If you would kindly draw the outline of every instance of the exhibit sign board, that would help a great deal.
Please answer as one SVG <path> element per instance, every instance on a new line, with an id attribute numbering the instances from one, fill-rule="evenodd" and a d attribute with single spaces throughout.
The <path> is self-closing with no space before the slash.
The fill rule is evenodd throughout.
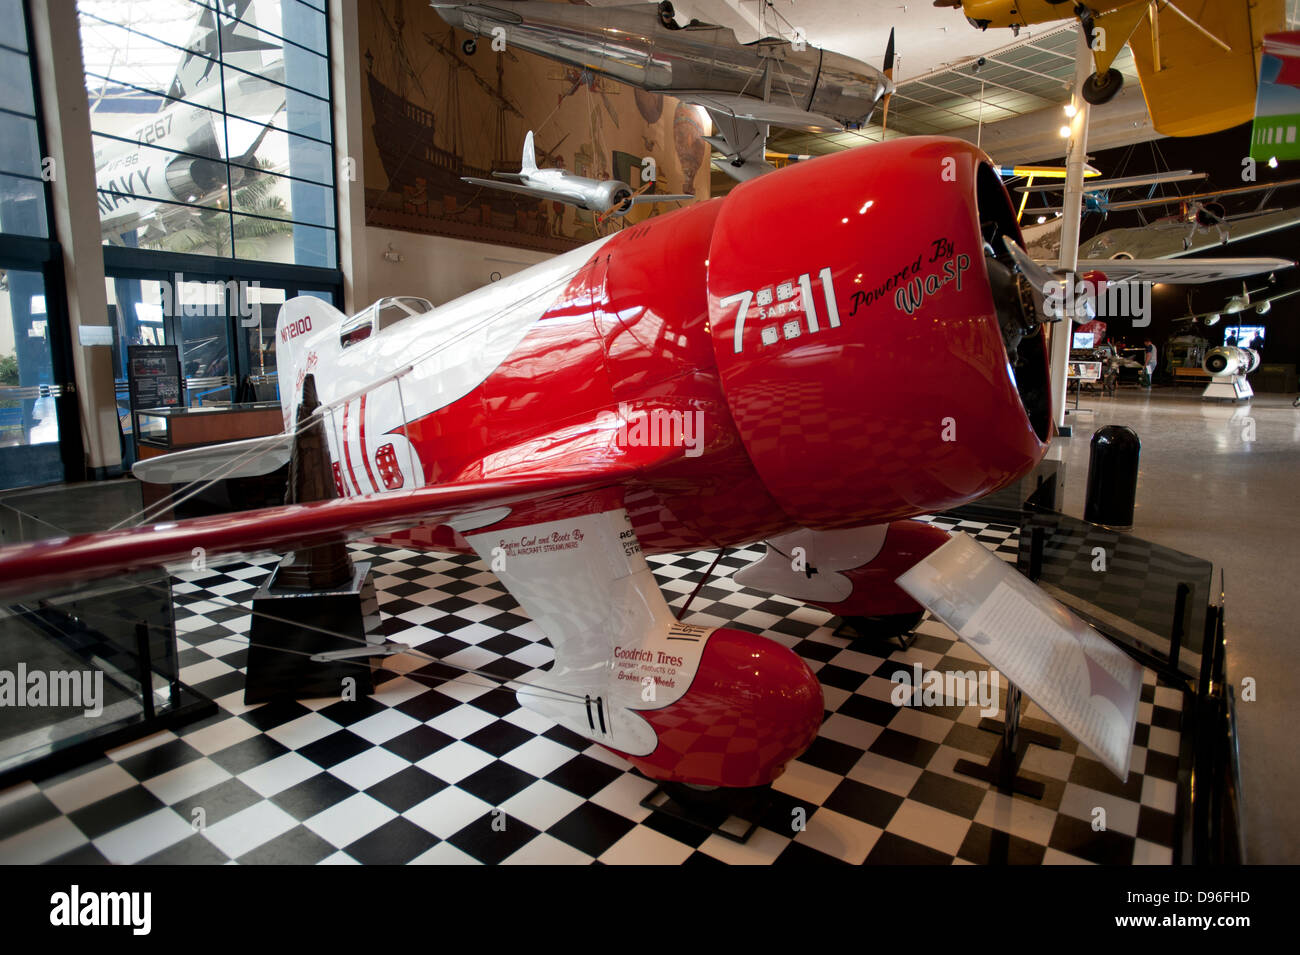
<path id="1" fill-rule="evenodd" d="M 166 346 L 141 346 L 128 346 L 128 374 L 130 405 L 132 411 L 184 406 L 184 380 L 181 373 L 178 347 L 174 345 Z"/>
<path id="2" fill-rule="evenodd" d="M 900 587 L 935 615 L 1097 757 L 1123 781 L 1127 778 L 1142 681 L 1142 666 L 1009 565 L 966 534 L 955 533 L 950 541 L 896 579 Z"/>
<path id="3" fill-rule="evenodd" d="M 1092 380 L 1101 380 L 1102 362 L 1084 361 L 1072 361 L 1067 364 L 1067 377 L 1071 379 Z"/>
<path id="4" fill-rule="evenodd" d="M 1250 157 L 1259 161 L 1300 159 L 1300 31 L 1267 34 L 1264 38 L 1254 124 L 1252 132 Z"/>

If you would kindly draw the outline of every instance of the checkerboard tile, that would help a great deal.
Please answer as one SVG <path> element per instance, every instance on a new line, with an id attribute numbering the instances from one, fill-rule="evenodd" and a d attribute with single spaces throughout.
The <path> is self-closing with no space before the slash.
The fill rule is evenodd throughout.
<path id="1" fill-rule="evenodd" d="M 925 618 L 910 648 L 835 637 L 833 616 L 782 597 L 743 590 L 729 576 L 760 555 L 757 547 L 728 551 L 689 609 L 689 621 L 764 633 L 803 656 L 823 684 L 827 715 L 818 739 L 774 784 L 770 803 L 748 843 L 740 845 L 640 806 L 655 785 L 619 758 L 519 706 L 513 694 L 480 674 L 464 674 L 410 653 L 387 658 L 375 676 L 375 694 L 354 702 L 304 699 L 246 707 L 242 701 L 249 600 L 274 560 L 185 575 L 174 584 L 181 679 L 219 703 L 217 716 L 131 744 L 71 773 L 0 793 L 0 861 L 104 863 L 684 863 L 1166 863 L 1173 859 L 1180 695 L 1146 674 L 1130 776 L 1122 783 L 1031 704 L 1023 724 L 1061 736 L 1060 751 L 1031 747 L 1023 772 L 1047 787 L 1043 801 L 1006 796 L 954 770 L 959 758 L 988 759 L 998 739 L 979 729 L 975 707 L 899 708 L 890 703 L 891 673 L 916 663 L 942 670 L 982 671 L 988 667 L 939 622 Z M 391 637 L 437 659 L 524 681 L 552 659 L 550 647 L 489 571 L 474 558 L 354 545 L 354 557 L 371 561 Z M 680 609 L 714 559 L 710 552 L 650 559 L 670 606 Z M 1005 559 L 1016 559 L 1017 529 L 939 516 L 933 523 L 969 533 Z M 1093 829 L 1100 809 L 1106 829 Z"/>

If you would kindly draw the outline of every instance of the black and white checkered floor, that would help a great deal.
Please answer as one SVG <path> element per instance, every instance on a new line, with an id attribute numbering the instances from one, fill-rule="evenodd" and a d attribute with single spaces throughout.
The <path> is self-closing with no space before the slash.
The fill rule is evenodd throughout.
<path id="1" fill-rule="evenodd" d="M 1042 801 L 1003 795 L 953 769 L 962 756 L 986 761 L 998 738 L 977 728 L 977 707 L 901 708 L 889 703 L 894 669 L 982 670 L 983 662 L 940 623 L 926 618 L 909 650 L 835 638 L 827 612 L 739 588 L 727 576 L 757 556 L 756 549 L 731 552 L 696 598 L 687 620 L 763 632 L 798 652 L 817 673 L 824 689 L 826 716 L 818 739 L 775 783 L 773 804 L 745 845 L 645 810 L 639 803 L 655 786 L 623 760 L 517 705 L 514 694 L 472 674 L 448 680 L 446 669 L 409 655 L 390 657 L 376 676 L 376 693 L 353 703 L 327 699 L 245 706 L 242 702 L 249 610 L 228 604 L 248 599 L 270 564 L 230 567 L 182 579 L 174 585 L 182 680 L 220 704 L 217 717 L 130 744 L 72 773 L 0 792 L 0 862 L 119 863 L 681 863 L 685 862 L 1016 863 L 1169 863 L 1173 857 L 1180 693 L 1146 675 L 1129 779 L 1123 784 L 1066 735 L 1058 752 L 1032 746 L 1023 770 L 1047 786 Z M 475 559 L 357 546 L 355 557 L 371 559 L 391 637 L 454 664 L 520 679 L 552 659 L 551 649 L 490 572 Z M 712 552 L 651 559 L 669 604 L 680 608 L 712 561 Z M 1016 529 L 939 517 L 936 523 L 965 530 L 1007 559 L 1015 560 Z M 1022 725 L 1061 734 L 1044 714 L 1031 704 Z M 1105 809 L 1106 829 L 1094 830 L 1097 807 Z"/>

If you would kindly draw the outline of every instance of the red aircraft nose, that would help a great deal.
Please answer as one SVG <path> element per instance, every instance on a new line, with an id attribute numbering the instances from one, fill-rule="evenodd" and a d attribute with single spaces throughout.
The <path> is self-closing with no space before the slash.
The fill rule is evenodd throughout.
<path id="1" fill-rule="evenodd" d="M 1029 288 L 1009 267 L 1001 237 L 1020 238 L 1009 199 L 983 153 L 966 142 L 934 137 L 910 137 L 817 159 L 737 187 L 724 204 L 711 240 L 708 284 L 711 330 L 724 390 L 743 442 L 764 483 L 788 516 L 807 526 L 828 527 L 876 523 L 957 505 L 988 493 L 1025 473 L 1042 457 L 1051 424 L 1046 350 Z"/>

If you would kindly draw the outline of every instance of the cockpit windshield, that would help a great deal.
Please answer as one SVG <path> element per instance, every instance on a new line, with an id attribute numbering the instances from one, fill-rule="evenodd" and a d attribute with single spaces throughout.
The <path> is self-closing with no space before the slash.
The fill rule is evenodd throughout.
<path id="1" fill-rule="evenodd" d="M 341 329 L 341 343 L 345 348 L 369 339 L 373 334 L 380 333 L 407 318 L 428 313 L 434 310 L 433 304 L 424 298 L 404 296 L 381 299 L 344 323 Z"/>
<path id="2" fill-rule="evenodd" d="M 378 331 L 382 331 L 409 317 L 424 314 L 433 310 L 434 306 L 426 299 L 415 297 L 394 297 L 380 300 L 377 304 L 378 320 Z"/>

